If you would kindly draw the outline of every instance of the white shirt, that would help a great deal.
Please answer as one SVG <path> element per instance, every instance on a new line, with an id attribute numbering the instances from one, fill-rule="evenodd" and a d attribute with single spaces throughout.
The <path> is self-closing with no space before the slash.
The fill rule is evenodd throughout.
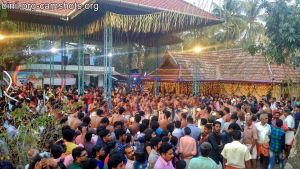
<path id="1" fill-rule="evenodd" d="M 269 137 L 271 133 L 271 129 L 270 125 L 266 123 L 265 125 L 262 125 L 261 122 L 259 122 L 255 124 L 255 126 L 257 130 L 258 138 L 257 142 L 260 144 L 265 143 L 269 143 L 270 139 Z"/>
<path id="2" fill-rule="evenodd" d="M 178 128 L 175 128 L 173 132 L 172 131 L 172 135 L 178 138 L 178 140 L 183 136 L 183 132 L 182 129 Z"/>
<path id="3" fill-rule="evenodd" d="M 226 165 L 227 165 L 238 168 L 245 168 L 245 161 L 249 161 L 251 159 L 251 155 L 247 146 L 242 144 L 238 141 L 234 141 L 231 143 L 227 143 L 221 153 L 223 157 L 227 160 Z"/>
<path id="4" fill-rule="evenodd" d="M 134 160 L 131 160 L 127 159 L 127 163 L 126 164 L 125 169 L 133 169 Z"/>
<path id="5" fill-rule="evenodd" d="M 284 124 L 288 127 L 292 129 L 296 128 L 295 127 L 295 121 L 292 115 L 288 115 L 284 120 Z"/>
<path id="6" fill-rule="evenodd" d="M 215 121 L 219 121 L 221 124 L 221 130 L 224 131 L 225 129 L 225 124 L 224 126 L 225 123 L 223 117 L 220 118 Z"/>
<path id="7" fill-rule="evenodd" d="M 295 121 L 292 115 L 288 115 L 284 120 L 284 124 L 288 127 L 292 129 L 296 128 L 295 127 Z M 290 145 L 291 145 L 292 142 L 294 138 L 294 131 L 286 131 L 285 136 L 285 144 Z"/>
<path id="8" fill-rule="evenodd" d="M 272 111 L 277 109 L 276 104 L 276 102 L 273 103 L 272 102 L 270 107 Z"/>

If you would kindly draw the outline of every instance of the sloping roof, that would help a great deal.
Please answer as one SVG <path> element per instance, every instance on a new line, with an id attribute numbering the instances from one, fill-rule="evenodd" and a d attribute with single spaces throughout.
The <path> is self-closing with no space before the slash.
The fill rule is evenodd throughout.
<path id="1" fill-rule="evenodd" d="M 290 67 L 282 65 L 270 64 L 270 70 L 272 74 L 272 77 L 276 80 L 292 80 L 294 82 L 299 82 L 300 76 L 300 68 L 295 68 L 291 66 Z"/>
<path id="2" fill-rule="evenodd" d="M 214 20 L 218 20 L 220 19 L 216 17 L 209 13 L 183 0 L 122 0 L 120 1 L 125 1 L 129 3 L 141 5 L 154 8 L 159 10 L 168 11 L 172 11 L 181 13 L 189 15 L 192 15 L 209 19 Z M 117 0 L 119 1 L 121 0 Z"/>
<path id="3" fill-rule="evenodd" d="M 160 64 L 159 68 L 154 71 L 149 73 L 149 75 L 155 78 L 158 77 L 156 78 L 162 79 L 166 81 L 175 81 L 179 80 L 180 74 L 181 69 L 180 66 L 174 58 L 169 52 L 166 52 L 164 58 L 163 62 Z M 158 75 L 160 76 L 155 76 Z"/>
<path id="4" fill-rule="evenodd" d="M 298 83 L 300 78 L 300 68 L 294 68 L 288 65 L 279 65 L 266 62 L 264 56 L 257 54 L 253 56 L 246 51 L 238 48 L 236 49 L 229 49 L 217 51 L 209 52 L 202 53 L 200 57 L 200 62 L 199 66 L 200 70 L 200 77 L 201 81 L 228 81 L 232 82 L 237 81 L 253 82 L 270 83 L 274 82 L 279 83 L 283 82 L 285 80 L 291 80 Z M 169 56 L 176 60 L 180 69 L 180 76 L 177 78 L 183 81 L 193 81 L 193 76 L 194 64 L 196 60 L 196 56 L 191 53 L 180 53 L 172 55 L 170 53 Z M 173 72 L 164 70 L 164 72 L 158 72 L 161 81 L 170 81 L 171 78 L 163 79 L 167 76 L 172 76 Z M 148 75 L 151 77 L 156 75 L 155 71 L 154 71 Z M 164 69 L 163 67 L 159 67 L 159 69 Z M 167 57 L 166 59 L 171 59 Z"/>
<path id="5" fill-rule="evenodd" d="M 97 2 L 105 3 L 114 1 L 119 3 L 123 3 L 130 4 L 136 6 L 143 6 L 143 7 L 156 9 L 158 11 L 169 11 L 186 14 L 188 15 L 192 15 L 205 18 L 218 20 L 220 19 L 205 11 L 182 0 L 163 0 L 165 1 L 157 0 L 67 0 L 69 1 L 61 0 L 53 0 L 49 1 L 41 0 L 4 0 L 2 4 L 18 4 L 22 11 L 25 11 L 35 13 L 46 13 L 50 14 L 63 16 L 67 16 L 79 9 L 79 4 L 89 4 Z M 48 4 L 55 5 L 64 5 L 58 9 L 49 9 L 49 7 L 45 9 L 41 9 L 43 8 L 38 6 L 43 5 L 50 5 Z M 77 8 L 74 6 L 77 5 Z M 35 7 L 35 9 L 31 8 Z M 46 6 L 42 7 L 45 8 Z"/>
<path id="6" fill-rule="evenodd" d="M 67 0 L 69 1 L 63 0 L 53 0 L 49 1 L 41 0 L 2 0 L 3 4 L 10 5 L 12 9 L 10 10 L 18 10 L 26 12 L 31 13 L 46 15 L 67 16 L 74 12 L 78 10 L 78 7 L 76 10 L 75 5 L 84 4 L 92 2 L 91 0 Z M 47 5 L 63 5 L 60 7 L 50 9 Z M 12 6 L 13 4 L 16 6 Z"/>

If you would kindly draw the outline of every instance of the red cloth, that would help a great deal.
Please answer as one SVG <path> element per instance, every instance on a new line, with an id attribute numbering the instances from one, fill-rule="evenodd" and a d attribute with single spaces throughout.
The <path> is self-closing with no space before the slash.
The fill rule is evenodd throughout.
<path id="1" fill-rule="evenodd" d="M 226 164 L 225 169 L 239 169 L 231 166 L 227 166 Z"/>

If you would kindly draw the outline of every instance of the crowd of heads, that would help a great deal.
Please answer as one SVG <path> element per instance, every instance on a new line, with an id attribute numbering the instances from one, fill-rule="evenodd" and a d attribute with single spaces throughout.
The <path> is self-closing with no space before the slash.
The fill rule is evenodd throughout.
<path id="1" fill-rule="evenodd" d="M 22 125 L 39 116 L 53 116 L 60 127 L 61 137 L 49 143 L 46 152 L 44 148 L 28 150 L 28 168 L 36 169 L 41 168 L 54 168 L 58 166 L 63 169 L 77 164 L 82 168 L 101 168 L 106 167 L 110 169 L 133 168 L 152 168 L 159 165 L 159 159 L 170 163 L 175 168 L 188 168 L 191 158 L 200 156 L 213 159 L 218 165 L 222 160 L 221 152 L 225 145 L 234 141 L 243 142 L 245 127 L 258 123 L 262 125 L 267 124 L 275 128 L 281 128 L 286 125 L 286 117 L 291 116 L 296 124 L 283 130 L 284 132 L 293 131 L 298 127 L 300 116 L 300 103 L 298 98 L 268 98 L 264 96 L 257 98 L 250 96 L 227 96 L 223 95 L 207 96 L 196 96 L 180 94 L 163 94 L 156 96 L 148 92 L 134 91 L 128 93 L 122 85 L 112 91 L 112 107 L 110 111 L 108 102 L 104 97 L 103 88 L 86 88 L 83 95 L 79 95 L 77 89 L 72 87 L 65 90 L 60 88 L 46 88 L 44 93 L 42 89 L 35 89 L 32 85 L 14 87 L 8 93 L 18 101 L 11 100 L 0 96 L 1 130 L 12 138 L 18 136 L 18 125 Z M 11 112 L 23 107 L 27 107 L 32 116 L 15 125 Z M 184 142 L 189 143 L 194 140 L 196 147 L 195 153 L 189 154 L 189 146 L 181 146 Z M 211 139 L 220 139 L 220 149 L 216 150 Z M 219 153 L 215 159 L 211 152 Z"/>

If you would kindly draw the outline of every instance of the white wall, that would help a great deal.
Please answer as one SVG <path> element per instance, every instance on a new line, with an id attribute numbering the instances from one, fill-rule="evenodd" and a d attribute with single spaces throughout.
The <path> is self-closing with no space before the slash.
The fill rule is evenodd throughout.
<path id="1" fill-rule="evenodd" d="M 85 81 L 86 85 L 89 85 L 90 81 L 90 76 L 86 75 L 84 75 L 84 83 Z"/>
<path id="2" fill-rule="evenodd" d="M 98 85 L 99 87 L 103 87 L 104 81 L 104 75 L 102 74 L 101 73 L 98 77 Z"/>

